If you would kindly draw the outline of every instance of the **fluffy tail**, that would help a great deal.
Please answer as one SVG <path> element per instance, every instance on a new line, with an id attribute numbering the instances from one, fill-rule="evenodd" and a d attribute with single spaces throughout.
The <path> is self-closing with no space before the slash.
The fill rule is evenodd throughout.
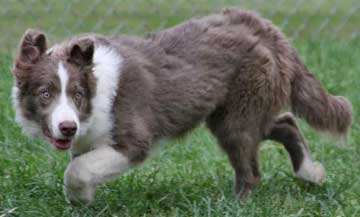
<path id="1" fill-rule="evenodd" d="M 292 86 L 291 103 L 294 114 L 304 119 L 313 127 L 317 130 L 328 132 L 332 135 L 341 137 L 346 136 L 348 131 L 351 126 L 353 117 L 352 106 L 350 102 L 345 98 L 341 96 L 333 96 L 325 92 L 319 81 L 312 74 L 308 72 L 305 66 L 299 61 L 300 65 L 298 67 Z"/>

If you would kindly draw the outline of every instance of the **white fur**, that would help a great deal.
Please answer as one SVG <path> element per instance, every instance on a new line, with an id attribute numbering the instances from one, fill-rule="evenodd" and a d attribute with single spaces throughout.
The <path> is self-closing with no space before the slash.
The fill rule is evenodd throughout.
<path id="1" fill-rule="evenodd" d="M 121 72 L 121 68 L 123 60 L 121 56 L 109 47 L 100 46 L 96 47 L 93 60 L 94 60 L 94 74 L 97 80 L 96 94 L 92 101 L 93 110 L 90 117 L 86 123 L 81 123 L 80 134 L 79 138 L 74 144 L 72 150 L 73 154 L 80 154 L 90 149 L 95 148 L 101 145 L 108 145 L 113 143 L 111 136 L 111 131 L 113 127 L 113 119 L 111 110 L 113 105 L 113 100 L 116 95 Z"/>
<path id="2" fill-rule="evenodd" d="M 129 159 L 121 153 L 108 146 L 103 146 L 80 156 L 74 159 L 68 166 L 65 172 L 64 180 L 65 186 L 65 191 L 68 197 L 72 201 L 80 201 L 91 202 L 94 197 L 95 189 L 96 185 L 116 177 L 125 171 L 130 167 Z"/>
<path id="3" fill-rule="evenodd" d="M 321 185 L 325 182 L 326 177 L 326 173 L 324 167 L 319 162 L 313 161 L 306 151 L 303 150 L 304 158 L 302 163 L 299 169 L 296 173 L 296 176 L 304 180 Z"/>
<path id="4" fill-rule="evenodd" d="M 72 100 L 68 99 L 66 92 L 67 85 L 69 80 L 69 76 L 67 71 L 64 67 L 61 61 L 58 66 L 58 71 L 57 71 L 61 86 L 61 92 L 59 97 L 59 101 L 56 104 L 50 116 L 50 128 L 52 132 L 53 137 L 58 138 L 62 138 L 62 135 L 59 129 L 59 124 L 66 121 L 75 122 L 77 126 L 78 129 L 79 127 L 79 120 L 75 107 L 72 102 Z"/>

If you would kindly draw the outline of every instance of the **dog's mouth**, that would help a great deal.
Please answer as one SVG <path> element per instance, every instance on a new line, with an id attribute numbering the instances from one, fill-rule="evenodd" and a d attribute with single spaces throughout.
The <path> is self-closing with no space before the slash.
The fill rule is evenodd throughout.
<path id="1" fill-rule="evenodd" d="M 68 150 L 71 146 L 72 142 L 72 138 L 60 138 L 62 139 L 55 138 L 52 136 L 49 130 L 45 129 L 43 132 L 43 133 L 48 140 L 50 144 L 52 144 L 56 149 L 61 150 Z"/>
<path id="2" fill-rule="evenodd" d="M 58 150 L 66 150 L 70 148 L 71 146 L 72 140 L 70 139 L 60 139 L 50 138 L 50 143 L 55 146 Z"/>

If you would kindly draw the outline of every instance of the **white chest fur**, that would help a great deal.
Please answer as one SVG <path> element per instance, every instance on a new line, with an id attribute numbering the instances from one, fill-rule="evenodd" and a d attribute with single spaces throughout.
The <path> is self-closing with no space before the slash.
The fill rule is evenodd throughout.
<path id="1" fill-rule="evenodd" d="M 122 56 L 109 47 L 100 46 L 95 48 L 94 59 L 94 67 L 93 72 L 97 80 L 96 83 L 96 93 L 91 102 L 92 104 L 92 110 L 90 118 L 80 126 L 80 135 L 73 145 L 72 152 L 74 154 L 80 154 L 96 147 L 104 145 L 109 145 L 113 143 L 111 133 L 113 126 L 112 108 L 114 99 L 117 93 L 118 85 L 120 77 L 123 60 Z"/>

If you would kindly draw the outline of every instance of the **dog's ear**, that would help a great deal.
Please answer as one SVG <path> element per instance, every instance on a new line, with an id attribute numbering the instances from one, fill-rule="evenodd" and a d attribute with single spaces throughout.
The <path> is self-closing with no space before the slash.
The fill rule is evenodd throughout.
<path id="1" fill-rule="evenodd" d="M 82 39 L 73 44 L 70 48 L 69 57 L 68 56 L 68 61 L 74 63 L 79 66 L 84 66 L 91 65 L 93 61 L 94 49 L 94 42 L 92 39 L 86 38 L 87 39 Z"/>
<path id="2" fill-rule="evenodd" d="M 47 48 L 47 44 L 45 34 L 39 31 L 31 29 L 28 29 L 24 34 L 24 35 L 21 41 L 19 49 L 19 59 L 24 62 L 27 63 L 34 63 L 39 60 L 42 55 L 46 52 Z"/>

